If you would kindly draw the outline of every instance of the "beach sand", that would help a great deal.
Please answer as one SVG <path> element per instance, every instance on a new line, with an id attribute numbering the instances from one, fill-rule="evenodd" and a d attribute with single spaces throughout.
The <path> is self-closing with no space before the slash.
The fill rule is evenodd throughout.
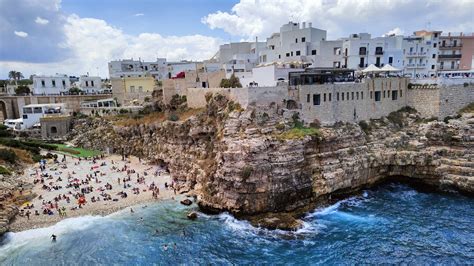
<path id="1" fill-rule="evenodd" d="M 173 199 L 176 195 L 172 188 L 165 189 L 165 182 L 170 185 L 173 179 L 156 165 L 149 164 L 131 156 L 124 161 L 117 155 L 109 155 L 95 161 L 89 160 L 80 160 L 66 155 L 66 162 L 62 163 L 63 155 L 58 153 L 59 163 L 54 163 L 53 160 L 48 160 L 45 171 L 41 172 L 38 164 L 28 169 L 22 177 L 25 181 L 31 183 L 38 178 L 37 171 L 41 174 L 47 173 L 51 178 L 44 178 L 44 184 L 50 187 L 59 185 L 63 188 L 47 190 L 43 188 L 43 183 L 34 184 L 31 192 L 36 194 L 35 198 L 28 203 L 33 204 L 34 208 L 26 209 L 26 202 L 20 209 L 31 212 L 29 217 L 17 215 L 9 229 L 14 232 L 49 226 L 65 218 L 87 215 L 107 215 L 138 204 L 150 202 L 156 202 L 162 199 Z M 68 204 L 64 198 L 57 202 L 60 209 L 64 206 L 66 210 L 66 217 L 60 216 L 56 208 L 50 208 L 50 204 L 42 205 L 43 201 L 47 202 L 51 201 L 55 207 L 55 202 L 54 198 L 64 194 L 71 199 Z M 86 184 L 80 185 L 79 190 L 73 187 L 67 188 L 69 174 L 81 181 L 87 179 L 86 175 L 92 175 L 92 179 Z M 81 188 L 89 187 L 93 186 L 93 191 L 85 194 L 86 203 L 78 209 L 78 201 L 73 195 L 81 192 Z M 104 188 L 107 183 L 112 184 L 112 189 L 103 191 L 118 201 L 109 200 L 104 201 L 99 188 Z M 136 172 L 130 174 L 131 181 L 125 182 L 131 186 L 124 189 L 123 179 L 128 177 L 127 171 L 120 171 L 125 165 Z M 152 182 L 159 188 L 158 199 L 153 198 L 152 191 L 148 189 Z M 43 208 L 52 209 L 53 215 L 43 214 Z M 145 179 L 144 183 L 137 183 L 137 174 Z M 123 191 L 127 193 L 127 197 L 123 198 L 116 194 Z M 140 194 L 134 194 L 132 188 L 139 188 Z M 100 198 L 100 201 L 92 202 L 92 197 Z M 96 182 L 94 171 L 97 171 L 97 178 L 100 183 Z M 35 215 L 35 210 L 39 211 L 40 215 Z M 122 179 L 119 186 L 118 178 Z M 63 181 L 58 181 L 59 176 Z M 145 177 L 144 172 L 149 173 Z M 113 167 L 119 168 L 114 171 Z M 105 166 L 100 165 L 105 162 Z M 158 170 L 159 174 L 155 175 Z"/>

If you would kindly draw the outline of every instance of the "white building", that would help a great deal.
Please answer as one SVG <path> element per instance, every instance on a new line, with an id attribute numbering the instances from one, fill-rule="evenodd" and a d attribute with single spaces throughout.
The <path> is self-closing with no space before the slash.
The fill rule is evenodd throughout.
<path id="1" fill-rule="evenodd" d="M 112 61 L 108 63 L 109 73 L 110 78 L 138 77 L 142 77 L 146 75 L 152 75 L 155 79 L 160 80 L 167 78 L 168 72 L 168 68 L 167 63 L 165 58 L 157 58 L 157 62 L 146 62 L 139 60 L 128 59 Z"/>
<path id="2" fill-rule="evenodd" d="M 259 66 L 252 69 L 251 75 L 246 75 L 248 76 L 240 79 L 241 85 L 244 87 L 258 86 L 259 87 L 270 87 L 277 86 L 277 83 L 283 81 L 288 81 L 288 77 L 290 72 L 295 72 L 305 70 L 302 68 L 297 68 L 289 64 L 284 64 L 273 63 L 263 66 Z"/>
<path id="3" fill-rule="evenodd" d="M 40 118 L 47 116 L 52 116 L 65 115 L 70 113 L 65 108 L 65 104 L 59 103 L 54 104 L 32 104 L 23 106 L 20 110 L 20 114 L 22 118 L 23 123 L 21 129 L 26 129 L 31 128 L 36 125 L 40 123 Z"/>
<path id="4" fill-rule="evenodd" d="M 358 34 L 351 34 L 349 38 L 343 39 L 343 54 L 344 60 L 342 65 L 350 69 L 361 70 L 367 67 L 368 65 L 373 64 L 378 67 L 382 67 L 386 64 L 389 64 L 396 68 L 403 68 L 403 63 L 402 46 L 403 36 L 392 36 L 371 38 L 371 35 L 367 33 L 360 33 Z"/>
<path id="5" fill-rule="evenodd" d="M 100 77 L 96 76 L 90 76 L 82 75 L 84 76 L 80 76 L 78 83 L 79 88 L 85 93 L 90 94 L 96 94 L 102 92 L 102 82 Z"/>
<path id="6" fill-rule="evenodd" d="M 437 66 L 438 54 L 438 41 L 442 31 L 416 31 L 413 36 L 405 37 L 402 45 L 404 58 L 403 63 L 404 74 L 414 77 L 427 77 L 436 76 L 438 68 Z"/>
<path id="7" fill-rule="evenodd" d="M 67 93 L 71 87 L 71 83 L 68 76 L 64 74 L 57 74 L 53 76 L 46 76 L 42 75 L 38 76 L 33 76 L 33 94 L 40 95 L 57 95 Z"/>

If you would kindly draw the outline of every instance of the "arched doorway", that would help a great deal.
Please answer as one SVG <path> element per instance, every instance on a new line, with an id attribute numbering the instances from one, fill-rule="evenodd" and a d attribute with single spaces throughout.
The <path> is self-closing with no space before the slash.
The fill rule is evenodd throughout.
<path id="1" fill-rule="evenodd" d="M 0 101 L 0 113 L 1 111 L 0 117 L 0 121 L 2 122 L 6 119 L 8 118 L 6 107 L 6 103 L 4 101 Z"/>
<path id="2" fill-rule="evenodd" d="M 286 105 L 287 105 L 286 108 L 290 110 L 298 109 L 298 105 L 296 101 L 292 100 L 287 100 Z"/>
<path id="3" fill-rule="evenodd" d="M 50 129 L 51 134 L 57 134 L 57 127 L 56 126 L 52 126 Z"/>

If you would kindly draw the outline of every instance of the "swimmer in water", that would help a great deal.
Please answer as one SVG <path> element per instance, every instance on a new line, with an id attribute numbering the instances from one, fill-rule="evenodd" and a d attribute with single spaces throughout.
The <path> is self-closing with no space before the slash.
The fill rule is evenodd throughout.
<path id="1" fill-rule="evenodd" d="M 130 209 L 131 213 L 134 213 L 134 211 L 131 207 Z"/>
<path id="2" fill-rule="evenodd" d="M 52 241 L 52 242 L 56 242 L 56 240 L 57 236 L 53 234 L 51 235 Z"/>
<path id="3" fill-rule="evenodd" d="M 163 246 L 163 250 L 166 251 L 168 250 L 168 245 L 166 244 L 164 245 Z"/>

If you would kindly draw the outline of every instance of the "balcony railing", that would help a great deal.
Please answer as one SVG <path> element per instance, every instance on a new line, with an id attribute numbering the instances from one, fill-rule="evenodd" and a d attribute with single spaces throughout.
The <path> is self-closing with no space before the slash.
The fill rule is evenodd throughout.
<path id="1" fill-rule="evenodd" d="M 415 56 L 419 57 L 426 56 L 426 52 L 409 52 L 405 55 L 410 56 Z"/>
<path id="2" fill-rule="evenodd" d="M 417 64 L 411 63 L 413 64 L 407 64 L 406 67 L 409 68 L 423 68 L 427 65 L 423 63 L 424 64 Z"/>
<path id="3" fill-rule="evenodd" d="M 449 49 L 458 48 L 462 48 L 462 43 L 459 43 L 455 45 L 451 44 L 443 45 L 439 46 L 440 49 Z"/>
<path id="4" fill-rule="evenodd" d="M 439 59 L 459 59 L 463 56 L 460 54 L 451 54 L 443 55 L 445 54 L 440 54 L 438 55 Z"/>

